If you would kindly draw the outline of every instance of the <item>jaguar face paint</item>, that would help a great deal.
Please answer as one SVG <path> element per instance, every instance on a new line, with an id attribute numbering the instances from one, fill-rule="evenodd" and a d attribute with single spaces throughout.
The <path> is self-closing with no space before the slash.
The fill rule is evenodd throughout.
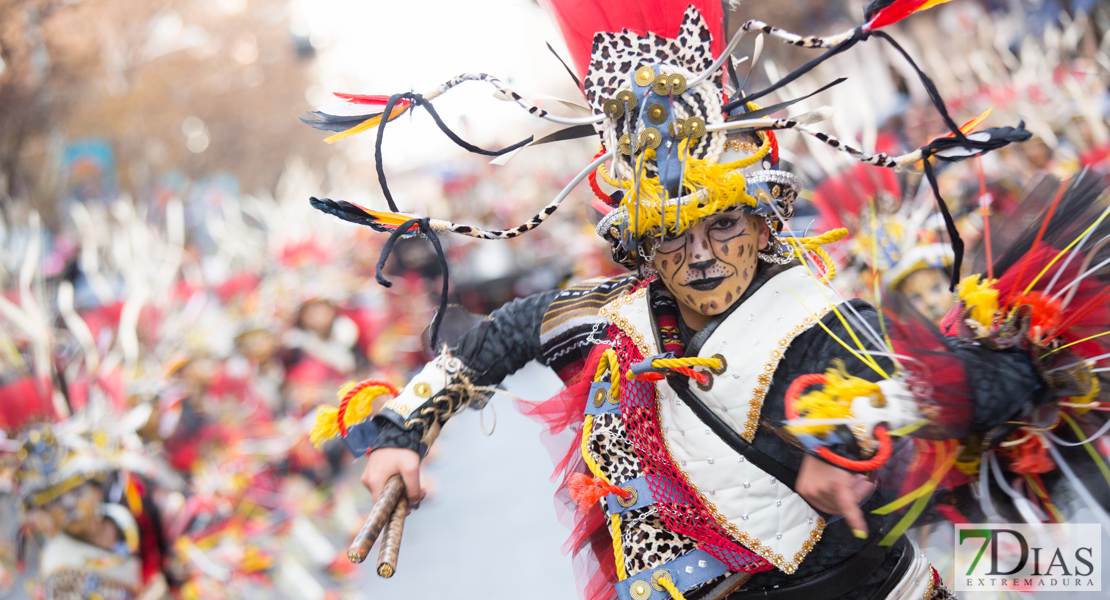
<path id="1" fill-rule="evenodd" d="M 684 309 L 682 314 L 690 322 L 689 311 L 706 316 L 721 314 L 738 299 L 749 286 L 755 274 L 758 260 L 757 251 L 768 244 L 769 233 L 761 218 L 734 211 L 726 211 L 705 218 L 687 229 L 682 236 L 665 240 L 658 245 L 653 262 L 661 280 Z"/>

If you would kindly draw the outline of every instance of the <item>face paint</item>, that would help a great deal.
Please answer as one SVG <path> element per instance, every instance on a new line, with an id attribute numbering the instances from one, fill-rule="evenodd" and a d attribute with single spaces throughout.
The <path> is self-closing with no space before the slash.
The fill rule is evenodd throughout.
<path id="1" fill-rule="evenodd" d="M 74 537 L 81 539 L 87 539 L 92 533 L 100 520 L 100 507 L 102 500 L 99 490 L 91 484 L 85 483 L 65 493 L 44 507 L 59 529 Z"/>
<path id="2" fill-rule="evenodd" d="M 925 268 L 914 272 L 904 278 L 898 285 L 898 291 L 904 294 L 915 309 L 932 322 L 938 324 L 955 302 L 955 298 L 948 288 L 949 282 L 949 275 L 939 268 Z"/>
<path id="3" fill-rule="evenodd" d="M 682 236 L 664 240 L 657 248 L 653 264 L 662 282 L 682 305 L 702 315 L 710 316 L 722 313 L 738 299 L 749 286 L 756 270 L 757 250 L 767 245 L 768 233 L 761 219 L 735 211 L 717 213 L 702 220 L 687 229 Z"/>

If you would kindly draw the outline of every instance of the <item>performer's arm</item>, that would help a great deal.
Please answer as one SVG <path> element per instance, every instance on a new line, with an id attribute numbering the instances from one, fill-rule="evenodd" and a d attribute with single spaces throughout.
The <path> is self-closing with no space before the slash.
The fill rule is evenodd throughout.
<path id="1" fill-rule="evenodd" d="M 448 351 L 428 364 L 374 419 L 379 433 L 370 445 L 370 457 L 361 480 L 375 496 L 390 476 L 400 473 L 405 481 L 411 504 L 419 503 L 420 498 L 418 468 L 431 440 L 446 420 L 467 406 L 474 398 L 474 387 L 493 386 L 540 355 L 540 328 L 544 313 L 560 290 L 552 290 L 512 301 L 494 312 L 451 345 Z"/>
<path id="2" fill-rule="evenodd" d="M 1037 374 L 1029 357 L 1019 350 L 993 350 L 980 345 L 949 338 L 944 342 L 961 369 L 970 399 L 970 417 L 962 430 L 948 432 L 955 439 L 986 432 L 1032 410 L 1036 404 L 1045 401 L 1045 386 Z M 783 434 L 785 422 L 784 393 L 794 379 L 810 373 L 822 373 L 839 359 L 849 375 L 881 384 L 886 394 L 912 397 L 911 393 L 899 378 L 887 380 L 875 370 L 867 366 L 821 327 L 814 327 L 796 340 L 784 357 L 764 406 L 763 419 L 778 432 Z M 787 441 L 792 435 L 776 436 L 756 436 L 756 445 L 768 446 L 778 456 L 789 456 L 788 460 L 795 460 L 798 473 L 796 491 L 814 507 L 826 513 L 843 515 L 854 531 L 867 532 L 866 522 L 858 504 L 874 489 L 861 475 L 831 464 Z M 874 308 L 859 300 L 852 300 L 858 318 L 842 307 L 841 311 L 865 346 L 873 350 L 875 345 L 865 341 L 871 335 L 859 321 L 859 317 L 875 332 L 880 332 L 879 315 Z M 835 315 L 829 314 L 822 320 L 830 332 L 858 352 L 850 334 Z M 874 355 L 880 367 L 890 376 L 896 373 L 889 359 Z M 857 459 L 848 448 L 840 446 L 837 452 Z M 859 445 L 852 444 L 851 449 L 858 452 Z"/>

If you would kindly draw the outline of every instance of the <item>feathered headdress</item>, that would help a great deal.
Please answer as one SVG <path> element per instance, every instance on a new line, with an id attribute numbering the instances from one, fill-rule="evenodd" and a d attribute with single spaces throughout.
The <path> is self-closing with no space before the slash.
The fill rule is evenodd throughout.
<path id="1" fill-rule="evenodd" d="M 733 207 L 768 219 L 777 235 L 790 215 L 801 184 L 793 175 L 776 169 L 779 153 L 774 131 L 793 130 L 809 135 L 865 163 L 886 168 L 902 168 L 922 161 L 944 217 L 955 253 L 953 286 L 959 271 L 963 245 L 935 183 L 931 158 L 954 162 L 1030 137 L 1021 125 L 970 133 L 975 124 L 956 125 L 928 76 L 913 66 L 951 132 L 906 155 L 867 154 L 809 126 L 829 116 L 829 111 L 820 109 L 794 118 L 771 117 L 804 97 L 761 108 L 755 101 L 787 85 L 822 62 L 873 36 L 884 39 L 912 64 L 909 55 L 880 28 L 946 0 L 877 0 L 867 7 L 864 24 L 830 37 L 803 37 L 754 20 L 742 24 L 726 46 L 723 6 L 713 1 L 545 0 L 544 4 L 556 20 L 571 52 L 575 76 L 594 115 L 585 117 L 561 117 L 543 110 L 486 73 L 464 73 L 425 93 L 404 92 L 388 96 L 339 95 L 349 102 L 347 110 L 313 112 L 302 119 L 316 128 L 337 132 L 329 142 L 376 128 L 377 173 L 390 212 L 376 211 L 334 199 L 310 199 L 314 207 L 349 221 L 392 233 L 378 266 L 378 283 L 390 285 L 380 272 L 396 238 L 420 232 L 435 244 L 445 273 L 443 305 L 446 301 L 446 263 L 435 235 L 448 232 L 484 239 L 509 239 L 542 225 L 575 187 L 587 177 L 605 215 L 596 230 L 612 244 L 615 257 L 628 267 L 643 263 L 646 241 L 679 234 L 699 218 Z M 540 143 L 598 135 L 601 148 L 590 163 L 544 208 L 524 224 L 496 231 L 400 212 L 389 190 L 380 154 L 385 125 L 407 111 L 423 108 L 455 143 L 472 152 L 495 156 Z M 500 150 L 486 150 L 465 142 L 442 122 L 431 102 L 456 86 L 469 81 L 484 82 L 538 118 L 569 126 L 539 141 L 529 138 Z M 747 91 L 736 74 L 732 53 L 748 32 L 768 35 L 795 46 L 825 50 L 822 54 L 762 90 Z M 770 257 L 789 258 L 804 245 L 783 243 L 775 234 Z M 598 176 L 617 191 L 608 194 L 597 182 Z M 432 327 L 434 344 L 438 317 Z"/>

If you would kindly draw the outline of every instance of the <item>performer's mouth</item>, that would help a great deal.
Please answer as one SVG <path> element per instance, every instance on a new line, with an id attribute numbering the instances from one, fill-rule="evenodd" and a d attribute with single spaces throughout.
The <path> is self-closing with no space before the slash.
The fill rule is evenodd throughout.
<path id="1" fill-rule="evenodd" d="M 727 278 L 721 277 L 710 277 L 687 282 L 685 285 L 699 291 L 709 291 L 718 287 Z"/>

